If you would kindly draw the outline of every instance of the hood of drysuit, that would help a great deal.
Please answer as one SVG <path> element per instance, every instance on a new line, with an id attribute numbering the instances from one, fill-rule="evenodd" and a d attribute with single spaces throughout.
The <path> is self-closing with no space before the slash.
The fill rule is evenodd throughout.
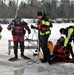
<path id="1" fill-rule="evenodd" d="M 21 18 L 20 17 L 16 17 L 15 19 L 15 23 L 16 25 L 20 25 L 21 22 Z"/>

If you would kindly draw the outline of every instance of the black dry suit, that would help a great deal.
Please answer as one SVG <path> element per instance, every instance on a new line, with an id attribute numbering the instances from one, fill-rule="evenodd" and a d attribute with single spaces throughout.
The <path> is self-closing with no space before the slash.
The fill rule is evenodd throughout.
<path id="1" fill-rule="evenodd" d="M 17 18 L 14 19 L 10 25 L 8 25 L 7 29 L 10 30 L 12 30 L 13 39 L 14 43 L 14 53 L 15 57 L 13 58 L 8 59 L 11 61 L 16 61 L 14 60 L 18 59 L 18 43 L 20 43 L 20 47 L 21 55 L 22 58 L 25 58 L 24 53 L 24 40 L 25 30 L 24 30 L 25 28 L 28 32 L 30 30 L 27 23 L 23 21 L 21 21 L 21 19 L 17 17 Z M 12 25 L 14 25 L 14 28 L 11 28 Z"/>
<path id="2" fill-rule="evenodd" d="M 25 34 L 26 30 L 25 32 L 24 27 L 26 24 L 26 22 L 19 22 L 19 24 L 16 23 L 14 19 L 14 23 L 15 27 L 16 28 L 12 29 L 12 35 L 15 36 L 17 35 L 18 36 Z"/>

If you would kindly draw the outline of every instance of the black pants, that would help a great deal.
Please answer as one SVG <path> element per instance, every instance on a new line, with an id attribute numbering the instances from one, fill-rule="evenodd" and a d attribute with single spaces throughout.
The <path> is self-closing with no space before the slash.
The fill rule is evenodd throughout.
<path id="1" fill-rule="evenodd" d="M 42 35 L 44 36 L 40 36 L 40 40 L 43 53 L 44 57 L 44 61 L 45 60 L 49 61 L 50 59 L 50 52 L 47 44 L 48 42 L 49 35 Z"/>
<path id="2" fill-rule="evenodd" d="M 40 37 L 40 33 L 38 33 L 38 40 L 39 50 L 40 52 L 41 42 Z"/>
<path id="3" fill-rule="evenodd" d="M 24 54 L 24 40 L 23 42 L 15 41 L 14 42 L 14 54 L 16 58 L 18 54 L 18 43 L 20 43 L 20 47 L 21 55 Z"/>
<path id="4" fill-rule="evenodd" d="M 74 56 L 73 51 L 71 44 L 68 44 L 66 48 L 67 49 L 69 50 L 72 56 Z"/>

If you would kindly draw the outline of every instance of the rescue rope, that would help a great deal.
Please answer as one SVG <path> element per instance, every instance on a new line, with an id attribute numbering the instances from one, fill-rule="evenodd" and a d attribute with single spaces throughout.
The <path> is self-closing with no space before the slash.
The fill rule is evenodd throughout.
<path id="1" fill-rule="evenodd" d="M 34 58 L 30 60 L 25 64 L 30 65 L 32 65 L 34 63 L 39 63 L 37 61 L 39 60 L 34 60 Z M 29 33 L 27 38 L 26 36 L 25 36 L 28 40 L 29 41 L 28 46 L 29 48 L 29 44 L 30 42 L 33 46 L 37 46 L 33 43 L 35 42 L 31 43 L 32 42 L 28 39 L 29 37 Z M 32 52 L 34 55 L 34 52 L 28 48 L 28 50 Z"/>
<path id="2" fill-rule="evenodd" d="M 34 58 L 28 61 L 28 62 L 26 63 L 27 65 L 32 65 L 33 63 L 37 63 L 37 64 L 40 63 L 40 60 L 39 60 L 39 50 L 38 49 L 39 49 L 38 46 L 36 46 L 36 44 L 32 40 L 30 41 L 30 39 L 29 39 L 29 34 L 28 37 L 27 36 L 25 36 L 27 40 L 28 39 L 28 42 L 29 42 L 28 45 L 29 46 L 29 43 L 32 44 L 33 46 L 36 47 L 38 53 L 38 59 L 36 59 Z M 33 37 L 36 32 L 35 29 L 32 38 L 33 39 Z M 29 51 L 31 51 L 34 54 L 34 52 L 29 49 Z M 37 36 L 37 35 L 36 36 Z M 32 41 L 32 42 L 31 41 Z M 33 42 L 33 43 L 32 43 Z"/>
<path id="3" fill-rule="evenodd" d="M 38 49 L 38 48 L 34 42 L 32 43 L 31 41 L 33 41 L 32 39 L 29 39 L 27 36 L 25 36 L 29 43 L 31 44 Z M 30 41 L 31 40 L 31 41 Z"/>
<path id="4" fill-rule="evenodd" d="M 38 63 L 36 64 L 40 63 L 39 58 L 39 52 L 38 55 L 38 59 L 34 60 L 36 59 L 34 58 L 30 60 L 25 64 L 29 65 L 32 65 L 34 63 Z M 37 51 L 38 49 L 38 48 L 33 41 L 33 43 L 28 39 L 29 38 L 25 36 L 28 40 L 30 44 L 32 44 L 35 48 L 36 46 Z M 31 51 L 34 55 L 34 52 L 30 50 L 28 51 Z M 29 44 L 28 43 L 28 45 L 29 45 Z"/>

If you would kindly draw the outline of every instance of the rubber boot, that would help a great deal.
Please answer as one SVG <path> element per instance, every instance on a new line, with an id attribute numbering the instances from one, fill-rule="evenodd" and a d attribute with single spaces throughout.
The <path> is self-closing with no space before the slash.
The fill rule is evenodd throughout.
<path id="1" fill-rule="evenodd" d="M 17 56 L 18 52 L 17 47 L 14 47 L 14 54 L 15 56 L 14 57 L 9 59 L 9 61 L 16 61 L 18 58 L 18 54 Z"/>
<path id="2" fill-rule="evenodd" d="M 18 56 L 16 56 L 14 57 L 9 59 L 9 61 L 16 61 L 18 58 Z"/>
<path id="3" fill-rule="evenodd" d="M 20 56 L 24 59 L 31 59 L 23 54 Z"/>

